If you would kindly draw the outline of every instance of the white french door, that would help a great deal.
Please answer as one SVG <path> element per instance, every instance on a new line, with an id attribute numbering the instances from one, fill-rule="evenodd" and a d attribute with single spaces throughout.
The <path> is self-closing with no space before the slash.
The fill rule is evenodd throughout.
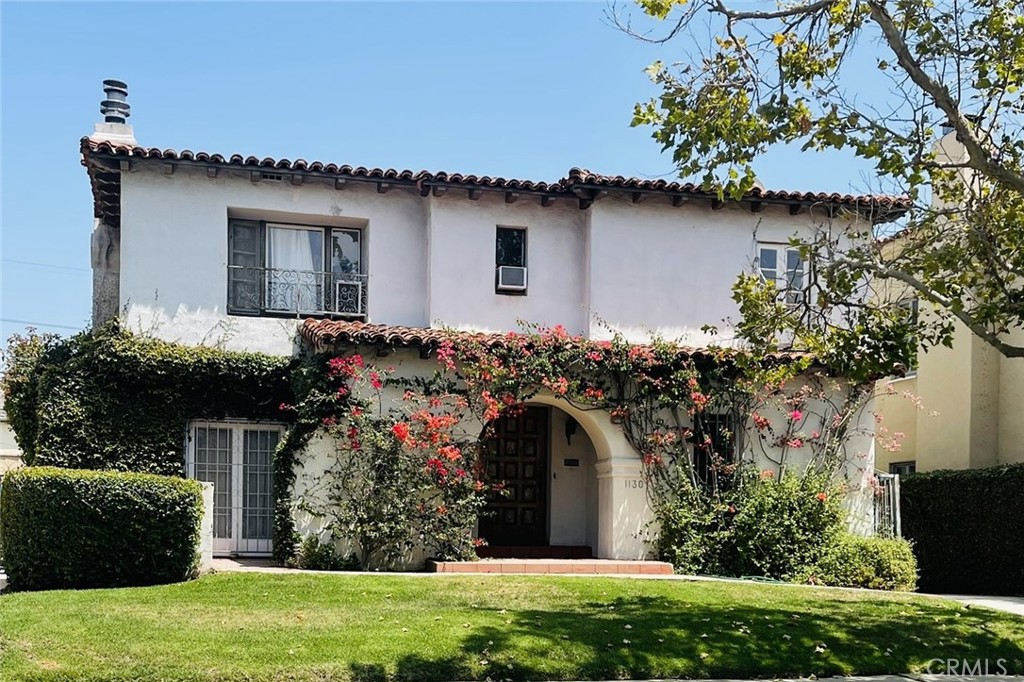
<path id="1" fill-rule="evenodd" d="M 273 509 L 272 458 L 281 436 L 281 426 L 240 423 L 194 422 L 190 428 L 187 467 L 189 477 L 214 484 L 213 534 L 215 555 L 250 555 L 269 554 L 272 550 Z"/>

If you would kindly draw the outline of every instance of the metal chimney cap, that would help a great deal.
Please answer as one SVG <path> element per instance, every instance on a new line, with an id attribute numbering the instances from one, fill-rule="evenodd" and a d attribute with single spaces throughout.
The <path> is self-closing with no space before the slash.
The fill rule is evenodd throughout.
<path id="1" fill-rule="evenodd" d="M 114 79 L 107 79 L 103 81 L 104 91 L 108 97 L 100 102 L 100 112 L 104 117 L 104 123 L 126 124 L 126 120 L 130 115 L 130 106 L 127 102 L 127 84 L 122 81 Z"/>

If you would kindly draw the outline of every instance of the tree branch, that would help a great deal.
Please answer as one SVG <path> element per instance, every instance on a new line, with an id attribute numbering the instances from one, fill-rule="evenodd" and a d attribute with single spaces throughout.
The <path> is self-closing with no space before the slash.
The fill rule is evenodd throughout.
<path id="1" fill-rule="evenodd" d="M 710 11 L 722 14 L 733 20 L 768 20 L 810 14 L 836 4 L 837 0 L 820 0 L 807 5 L 801 5 L 775 11 L 739 11 L 728 8 L 721 0 L 716 0 L 710 7 Z"/>
<path id="2" fill-rule="evenodd" d="M 915 277 L 906 272 L 892 269 L 873 263 L 861 261 L 853 261 L 842 258 L 835 258 L 833 263 L 868 269 L 880 277 L 892 279 L 902 282 L 916 291 L 928 300 L 938 305 L 969 328 L 971 332 L 992 346 L 1006 358 L 1024 358 L 1024 346 L 1018 346 L 1006 342 L 996 333 L 977 323 L 967 312 L 955 309 L 951 299 L 939 294 Z"/>
<path id="3" fill-rule="evenodd" d="M 993 178 L 998 179 L 1017 191 L 1024 194 L 1024 174 L 1019 173 L 995 161 L 979 140 L 970 123 L 960 110 L 948 89 L 925 72 L 918 61 L 913 57 L 905 40 L 884 5 L 884 0 L 867 0 L 871 17 L 880 27 L 887 43 L 896 55 L 899 64 L 907 73 L 915 84 L 932 97 L 936 106 L 947 116 L 950 124 L 956 131 L 966 150 L 974 168 Z"/>

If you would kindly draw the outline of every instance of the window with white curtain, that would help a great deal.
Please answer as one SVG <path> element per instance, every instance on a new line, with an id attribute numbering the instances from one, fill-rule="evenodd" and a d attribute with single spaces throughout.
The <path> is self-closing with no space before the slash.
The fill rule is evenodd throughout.
<path id="1" fill-rule="evenodd" d="M 229 224 L 228 311 L 234 314 L 296 314 L 364 317 L 366 312 L 367 276 L 363 269 L 362 231 L 355 228 L 325 227 L 245 220 L 230 220 Z"/>

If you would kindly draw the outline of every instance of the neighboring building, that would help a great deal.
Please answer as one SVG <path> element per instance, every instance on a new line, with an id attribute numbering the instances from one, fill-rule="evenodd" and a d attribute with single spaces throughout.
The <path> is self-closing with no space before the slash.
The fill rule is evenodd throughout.
<path id="1" fill-rule="evenodd" d="M 93 187 L 96 224 L 93 236 L 94 320 L 100 322 L 122 313 L 130 326 L 169 340 L 292 356 L 304 345 L 335 351 L 390 349 L 401 374 L 433 372 L 415 350 L 436 341 L 438 326 L 499 333 L 518 329 L 518 320 L 560 326 L 589 338 L 608 338 L 612 327 L 638 343 L 655 333 L 694 347 L 731 338 L 727 324 L 713 337 L 700 328 L 738 315 L 730 291 L 736 275 L 759 264 L 765 277 L 802 281 L 803 265 L 787 245 L 790 236 L 809 233 L 827 218 L 857 226 L 890 219 L 904 210 L 897 199 L 756 190 L 740 201 L 721 200 L 691 184 L 605 176 L 576 168 L 553 183 L 454 173 L 401 171 L 140 147 L 125 121 L 124 84 L 108 82 L 107 118 L 80 148 Z M 586 546 L 601 558 L 642 558 L 648 509 L 640 478 L 640 459 L 606 415 L 577 410 L 550 396 L 539 396 L 533 420 L 521 419 L 514 437 L 531 443 L 532 460 L 507 463 L 530 473 L 504 531 L 489 542 Z M 203 424 L 191 427 L 187 471 L 218 484 L 217 552 L 240 553 L 269 551 L 269 460 L 280 429 L 273 425 Z M 266 494 L 246 498 L 253 508 L 238 508 L 242 460 L 252 464 Z M 865 438 L 858 467 L 871 473 L 871 438 Z M 241 452 L 246 431 L 258 434 L 258 450 Z M 246 542 L 239 539 L 240 518 L 256 519 Z M 571 442 L 564 435 L 570 417 L 583 428 Z M 314 444 L 307 470 L 322 461 Z M 299 528 L 315 531 L 314 519 Z"/>
<path id="2" fill-rule="evenodd" d="M 22 464 L 21 453 L 14 436 L 14 433 L 10 425 L 7 414 L 4 408 L 3 396 L 0 392 L 0 475 L 9 470 Z"/>
<path id="3" fill-rule="evenodd" d="M 891 380 L 889 393 L 883 392 L 876 405 L 887 437 L 881 440 L 891 440 L 895 434 L 904 434 L 899 449 L 891 452 L 883 447 L 876 448 L 876 459 L 879 470 L 906 475 L 917 471 L 978 468 L 1024 461 L 1024 361 L 1005 357 L 971 332 L 961 322 L 956 322 L 952 347 L 936 346 L 918 354 L 917 367 L 904 378 Z M 951 131 L 937 143 L 937 152 L 955 161 L 967 153 Z M 1016 329 L 1009 336 L 1013 342 L 1024 345 L 1024 329 Z M 898 235 L 885 248 L 901 248 Z M 929 314 L 927 307 L 923 307 L 919 314 Z M 907 303 L 914 299 L 907 293 Z"/>

